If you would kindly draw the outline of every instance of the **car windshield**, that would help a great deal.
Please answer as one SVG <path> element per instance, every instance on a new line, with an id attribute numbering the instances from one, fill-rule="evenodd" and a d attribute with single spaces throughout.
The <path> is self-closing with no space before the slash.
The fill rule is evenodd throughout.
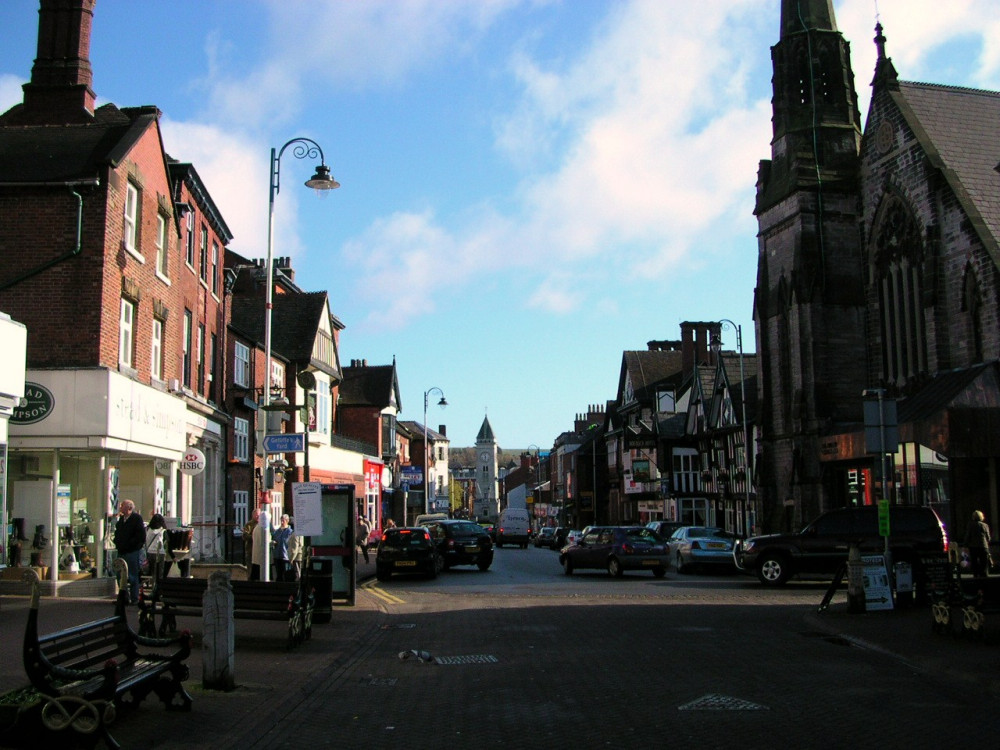
<path id="1" fill-rule="evenodd" d="M 477 524 L 470 522 L 464 522 L 451 525 L 453 533 L 457 535 L 477 535 L 483 533 L 483 528 Z"/>

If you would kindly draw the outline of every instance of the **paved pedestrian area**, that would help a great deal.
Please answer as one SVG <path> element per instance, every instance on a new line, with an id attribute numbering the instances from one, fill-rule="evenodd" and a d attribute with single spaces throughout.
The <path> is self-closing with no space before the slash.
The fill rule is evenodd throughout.
<path id="1" fill-rule="evenodd" d="M 627 746 L 654 735 L 711 744 L 731 731 L 733 741 L 773 741 L 789 747 L 836 747 L 849 725 L 854 748 L 897 746 L 883 735 L 885 696 L 912 689 L 919 701 L 905 704 L 907 726 L 919 739 L 912 747 L 931 747 L 957 732 L 979 707 L 1000 698 L 1000 631 L 994 644 L 971 642 L 932 633 L 929 608 L 851 615 L 841 593 L 824 613 L 791 597 L 772 598 L 769 606 L 727 602 L 725 595 L 642 601 L 545 597 L 467 597 L 460 608 L 449 607 L 448 597 L 411 595 L 402 587 L 360 589 L 355 607 L 334 607 L 332 623 L 316 625 L 312 641 L 286 651 L 284 623 L 239 620 L 236 624 L 236 690 L 226 693 L 202 689 L 199 643 L 189 660 L 194 708 L 190 714 L 166 713 L 153 695 L 134 713 L 120 716 L 112 732 L 125 748 L 221 748 L 346 747 L 369 744 L 382 748 L 478 747 Z M 25 684 L 20 645 L 29 600 L 23 597 L 0 597 L 0 691 Z M 109 615 L 112 601 L 42 599 L 39 624 L 43 633 Z M 604 639 L 599 660 L 581 646 L 597 633 Z M 995 736 L 1000 727 L 991 712 L 974 720 L 994 725 L 984 736 Z M 199 618 L 179 618 L 179 624 L 200 636 Z M 782 674 L 781 689 L 767 686 L 770 673 Z"/>

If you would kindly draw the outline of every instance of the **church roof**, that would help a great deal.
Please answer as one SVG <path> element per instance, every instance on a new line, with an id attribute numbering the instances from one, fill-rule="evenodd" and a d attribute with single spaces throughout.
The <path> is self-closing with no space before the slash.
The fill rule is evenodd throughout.
<path id="1" fill-rule="evenodd" d="M 477 436 L 476 442 L 493 442 L 496 440 L 491 426 L 487 417 L 486 417 Z"/>
<path id="2" fill-rule="evenodd" d="M 1000 175 L 996 170 L 1000 157 L 1000 93 L 966 88 L 899 81 L 896 88 L 890 86 L 890 94 L 906 117 L 908 123 L 926 153 L 931 164 L 939 169 L 958 199 L 993 258 L 1000 266 Z"/>

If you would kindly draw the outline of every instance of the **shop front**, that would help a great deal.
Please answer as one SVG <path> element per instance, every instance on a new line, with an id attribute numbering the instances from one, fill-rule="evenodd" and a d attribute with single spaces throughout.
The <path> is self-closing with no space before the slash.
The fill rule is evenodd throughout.
<path id="1" fill-rule="evenodd" d="M 156 511 L 175 519 L 180 511 L 178 504 L 179 467 L 187 449 L 186 408 L 183 400 L 106 369 L 27 370 L 24 401 L 10 417 L 7 471 L 8 513 L 22 542 L 22 565 L 37 564 L 52 581 L 59 581 L 59 570 L 107 576 L 114 557 L 111 537 L 120 499 L 130 498 L 145 521 Z"/>

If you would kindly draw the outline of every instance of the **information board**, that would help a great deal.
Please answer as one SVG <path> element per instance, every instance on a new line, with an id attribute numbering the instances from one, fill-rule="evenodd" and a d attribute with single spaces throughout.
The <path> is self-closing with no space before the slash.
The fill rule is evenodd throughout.
<path id="1" fill-rule="evenodd" d="M 862 564 L 866 611 L 893 610 L 893 602 L 891 580 L 886 565 L 884 556 L 879 555 L 862 556 L 861 560 Z"/>

